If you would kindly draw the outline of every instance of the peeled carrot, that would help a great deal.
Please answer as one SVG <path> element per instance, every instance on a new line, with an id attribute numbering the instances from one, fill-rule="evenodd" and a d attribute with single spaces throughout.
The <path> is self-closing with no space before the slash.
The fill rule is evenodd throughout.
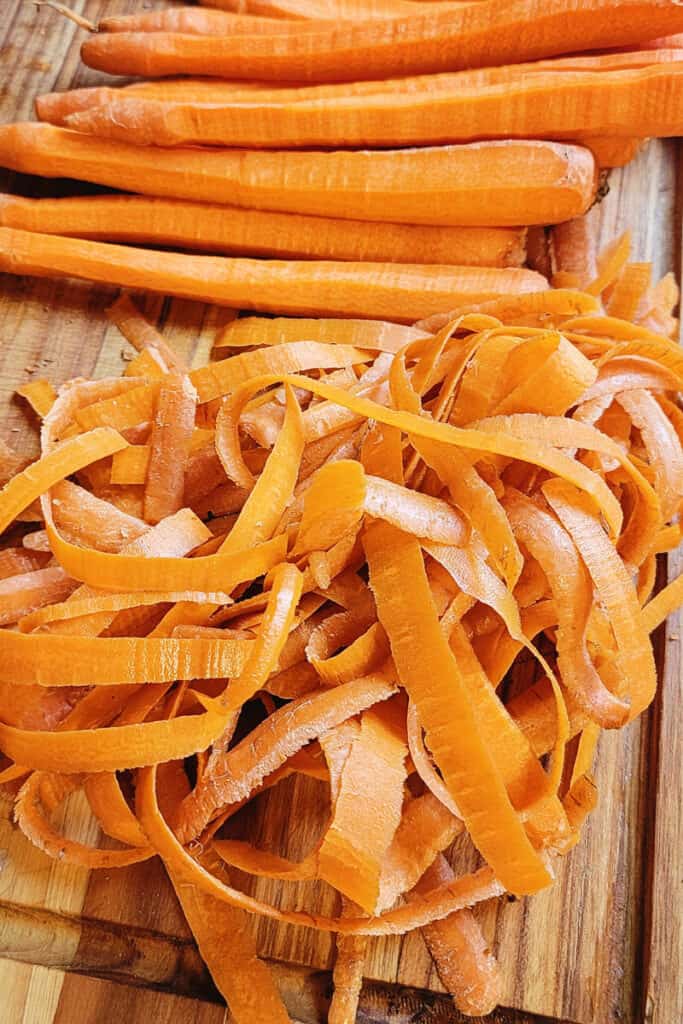
<path id="1" fill-rule="evenodd" d="M 641 133 L 646 122 L 651 136 L 677 135 L 683 128 L 683 64 L 679 61 L 624 70 L 542 71 L 487 85 L 462 84 L 455 74 L 449 87 L 443 80 L 435 91 L 374 93 L 357 97 L 291 101 L 255 96 L 253 102 L 237 101 L 213 105 L 171 104 L 146 99 L 114 101 L 67 117 L 66 126 L 88 133 L 144 144 L 180 145 L 184 142 L 254 146 L 369 146 L 430 145 L 487 138 L 570 138 L 607 135 L 632 137 Z M 129 63 L 129 73 L 144 73 L 144 67 Z M 166 72 L 177 73 L 180 69 L 170 64 Z M 190 74 L 196 70 L 187 62 L 185 69 Z M 104 36 L 105 41 L 123 36 Z"/>
<path id="2" fill-rule="evenodd" d="M 583 56 L 565 57 L 507 66 L 433 75 L 351 83 L 307 86 L 262 82 L 243 82 L 212 78 L 185 78 L 141 81 L 116 89 L 106 86 L 93 87 L 46 94 L 37 97 L 35 104 L 39 118 L 63 127 L 70 115 L 128 98 L 154 100 L 167 103 L 204 104 L 247 102 L 269 102 L 284 103 L 323 99 L 348 99 L 358 96 L 452 93 L 468 88 L 479 88 L 507 83 L 518 85 L 529 74 L 560 72 L 612 71 L 647 68 L 657 64 L 681 63 L 683 48 L 673 49 L 651 49 Z M 594 138 L 589 137 L 584 142 L 592 148 L 602 164 L 624 162 L 635 153 L 636 139 Z"/>
<path id="3" fill-rule="evenodd" d="M 119 74 L 141 74 L 148 77 L 196 73 L 230 77 L 281 80 L 336 81 L 397 76 L 530 60 L 554 54 L 624 46 L 683 28 L 683 13 L 675 0 L 587 0 L 571 3 L 567 0 L 516 0 L 504 6 L 486 4 L 413 16 L 405 19 L 376 20 L 300 34 L 211 38 L 167 33 L 121 33 L 98 35 L 82 44 L 82 58 L 89 66 Z"/>
<path id="4" fill-rule="evenodd" d="M 580 139 L 581 143 L 585 145 L 592 151 L 598 165 L 602 168 L 614 168 L 624 166 L 634 159 L 645 143 L 645 139 L 636 137 L 632 138 L 603 136 L 604 137 L 587 137 Z"/>
<path id="5" fill-rule="evenodd" d="M 353 97 L 452 94 L 467 89 L 506 84 L 517 87 L 528 75 L 549 74 L 575 72 L 619 71 L 645 69 L 658 65 L 680 64 L 683 59 L 683 48 L 655 48 L 562 57 L 509 65 L 435 74 L 333 84 L 306 85 L 277 82 L 238 81 L 206 77 L 139 81 L 117 88 L 99 86 L 39 95 L 35 101 L 38 117 L 62 126 L 67 116 L 97 106 L 104 106 L 118 99 L 134 98 L 179 103 L 213 104 L 234 102 L 285 103 L 319 100 L 349 100 Z"/>
<path id="6" fill-rule="evenodd" d="M 100 240 L 145 243 L 252 256 L 449 264 L 490 266 L 521 266 L 525 259 L 525 230 L 516 228 L 448 227 L 370 222 L 261 211 L 167 199 L 126 196 L 101 196 L 38 200 L 0 194 L 0 226 Z"/>
<path id="7" fill-rule="evenodd" d="M 0 164 L 22 172 L 75 177 L 125 189 L 160 195 L 343 218 L 460 226 L 509 226 L 565 220 L 583 213 L 593 200 L 596 183 L 595 162 L 587 149 L 548 142 L 479 143 L 468 146 L 442 147 L 407 151 L 336 153 L 247 153 L 235 150 L 209 151 L 186 149 L 172 152 L 87 138 L 80 134 L 40 124 L 0 126 Z"/>
<path id="8" fill-rule="evenodd" d="M 391 270 L 379 264 L 361 263 L 269 262 L 155 252 L 0 228 L 0 271 L 38 276 L 71 276 L 213 302 L 231 307 L 257 308 L 277 312 L 354 315 L 410 321 L 457 303 L 484 301 L 506 293 L 544 290 L 547 283 L 538 273 L 521 269 L 460 268 L 395 264 Z"/>
<path id="9" fill-rule="evenodd" d="M 553 275 L 560 273 L 572 275 L 578 288 L 586 288 L 597 276 L 597 212 L 595 208 L 582 217 L 555 225 L 550 232 L 549 247 L 550 264 Z"/>

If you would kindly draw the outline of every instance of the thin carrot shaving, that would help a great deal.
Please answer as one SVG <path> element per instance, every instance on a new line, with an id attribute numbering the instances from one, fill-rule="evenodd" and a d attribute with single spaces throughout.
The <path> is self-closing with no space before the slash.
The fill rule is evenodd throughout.
<path id="1" fill-rule="evenodd" d="M 366 936 L 354 935 L 338 935 L 336 941 L 336 957 L 333 972 L 333 992 L 328 1015 L 328 1024 L 349 1024 L 356 1020 L 358 1005 L 363 979 L 363 971 L 368 941 Z M 352 902 L 342 896 L 342 916 L 351 916 L 359 911 Z"/>
<path id="2" fill-rule="evenodd" d="M 120 485 L 144 485 L 147 479 L 151 452 L 149 445 L 132 445 L 113 456 L 110 477 L 111 484 Z"/>
<path id="3" fill-rule="evenodd" d="M 17 394 L 26 400 L 37 415 L 42 418 L 48 413 L 56 398 L 56 392 L 52 384 L 45 379 L 36 379 L 17 389 Z"/>
<path id="4" fill-rule="evenodd" d="M 218 987 L 239 1024 L 285 1024 L 287 1013 L 247 926 L 246 913 L 339 934 L 332 1024 L 352 1021 L 358 1005 L 367 937 L 422 929 L 443 983 L 462 1012 L 484 1016 L 500 998 L 500 972 L 472 909 L 507 892 L 528 895 L 552 884 L 555 860 L 574 846 L 597 797 L 591 767 L 602 728 L 621 729 L 655 697 L 656 675 L 649 634 L 683 602 L 682 578 L 655 594 L 657 555 L 678 546 L 683 505 L 683 355 L 667 335 L 678 294 L 669 278 L 651 286 L 647 266 L 630 263 L 626 236 L 598 257 L 589 223 L 575 222 L 554 231 L 543 260 L 564 286 L 435 315 L 411 328 L 381 320 L 234 318 L 215 340 L 222 359 L 191 370 L 126 297 L 109 314 L 138 352 L 121 378 L 71 381 L 56 391 L 37 381 L 21 390 L 41 418 L 40 455 L 32 462 L 0 446 L 0 532 L 0 602 L 0 783 L 20 784 L 15 813 L 21 830 L 48 855 L 91 867 L 113 867 L 160 855 Z M 312 776 L 325 794 L 326 819 L 296 861 L 283 848 L 252 846 L 241 830 L 256 797 L 296 773 Z M 230 869 L 285 882 L 325 880 L 341 895 L 337 917 L 283 908 L 239 891 L 227 876 Z M 73 843 L 50 823 L 61 802 L 82 788 L 105 835 L 125 848 L 105 851 Z M 475 874 L 454 877 L 443 852 L 464 833 L 485 863 Z M 536 659 L 543 678 L 513 691 L 501 682 L 525 658 Z M 132 770 L 133 806 L 115 773 Z M 301 825 L 294 805 L 290 831 Z"/>
<path id="5" fill-rule="evenodd" d="M 17 797 L 15 809 L 16 820 L 22 832 L 39 848 L 51 856 L 66 862 L 90 868 L 106 868 L 124 867 L 154 857 L 154 850 L 149 845 L 119 851 L 115 850 L 98 850 L 61 836 L 50 824 L 41 797 L 41 786 L 46 780 L 42 772 L 34 772 L 24 784 Z M 68 789 L 77 787 L 73 783 L 71 787 L 66 787 L 63 797 L 67 795 Z"/>
<path id="6" fill-rule="evenodd" d="M 189 447 L 195 420 L 196 393 L 186 376 L 170 374 L 162 382 L 157 397 L 155 414 L 150 437 L 150 451 L 145 482 L 143 511 L 145 520 L 153 524 L 178 511 L 183 505 L 185 468 L 189 453 Z"/>
<path id="7" fill-rule="evenodd" d="M 500 1000 L 502 981 L 500 968 L 484 937 L 472 912 L 468 909 L 464 909 L 422 929 L 422 934 L 433 958 L 441 981 L 451 994 L 458 1009 L 466 1014 L 475 1016 L 486 1015 L 494 1009 Z M 445 858 L 438 856 L 416 885 L 408 899 L 426 893 L 455 877 Z"/>
<path id="8" fill-rule="evenodd" d="M 128 295 L 122 294 L 107 311 L 108 317 L 140 354 L 148 353 L 153 357 L 157 357 L 166 370 L 181 374 L 187 373 L 187 367 L 161 335 L 142 315 Z"/>

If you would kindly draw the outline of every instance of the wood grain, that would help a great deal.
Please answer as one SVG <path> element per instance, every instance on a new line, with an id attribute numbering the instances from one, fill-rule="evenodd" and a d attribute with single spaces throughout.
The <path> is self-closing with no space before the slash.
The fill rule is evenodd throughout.
<path id="1" fill-rule="evenodd" d="M 582 844 L 560 868 L 557 886 L 531 900 L 482 908 L 483 925 L 505 968 L 504 1010 L 490 1018 L 491 1024 L 540 1024 L 544 1020 L 582 1024 L 675 1024 L 683 1018 L 680 855 L 683 826 L 680 803 L 680 767 L 683 751 L 680 717 L 680 621 L 657 640 L 663 687 L 655 712 L 623 732 L 602 737 L 596 773 L 601 802 L 586 830 Z M 0 816 L 0 952 L 14 960 L 0 963 L 3 1024 L 95 1024 L 108 1019 L 215 1022 L 225 1019 L 215 994 L 160 865 L 156 861 L 113 872 L 92 873 L 50 861 L 23 840 L 5 814 Z M 114 291 L 71 281 L 54 282 L 4 277 L 0 282 L 0 436 L 25 452 L 35 450 L 34 424 L 13 391 L 33 376 L 44 376 L 56 383 L 74 375 L 101 376 L 121 371 L 127 346 L 102 315 Z M 0 121 L 31 118 L 33 97 L 43 91 L 106 80 L 79 65 L 78 46 L 84 33 L 55 13 L 18 0 L 4 0 L 0 44 L 4 80 L 0 87 Z M 598 215 L 604 243 L 628 226 L 632 230 L 634 258 L 652 260 L 658 275 L 677 266 L 681 212 L 676 207 L 677 143 L 652 143 L 631 166 L 613 174 Z M 367 1024 L 444 1024 L 463 1020 L 443 994 L 420 935 L 371 941 L 359 1019 Z M 304 1022 L 323 1021 L 333 952 L 330 936 L 254 919 L 260 950 L 277 964 L 278 979 L 293 1014 Z M 314 842 L 321 803 L 319 783 L 296 777 L 258 800 L 249 818 L 235 821 L 254 841 L 296 858 Z M 144 310 L 185 357 L 197 363 L 205 361 L 215 332 L 225 314 L 196 303 L 147 297 Z M 238 876 L 235 880 L 248 891 L 286 907 L 309 905 L 326 914 L 335 911 L 335 895 L 321 883 L 296 885 Z M 62 810 L 62 827 L 87 842 L 98 835 L 78 795 Z M 0 174 L 0 187 L 28 194 L 61 194 L 74 185 Z M 73 7 L 91 19 L 135 9 L 138 2 L 76 2 Z M 295 805 L 303 812 L 294 833 L 282 808 Z M 465 864 L 458 845 L 451 852 L 454 864 Z M 184 997 L 190 994 L 208 1002 L 192 1004 Z M 680 557 L 672 560 L 672 572 L 683 568 Z"/>

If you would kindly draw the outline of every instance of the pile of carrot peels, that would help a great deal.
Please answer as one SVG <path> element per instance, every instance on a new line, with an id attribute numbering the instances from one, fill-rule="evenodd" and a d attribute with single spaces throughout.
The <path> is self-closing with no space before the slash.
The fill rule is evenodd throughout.
<path id="1" fill-rule="evenodd" d="M 121 378 L 29 383 L 19 392 L 40 419 L 41 456 L 27 465 L 7 447 L 0 450 L 0 575 L 1 782 L 14 793 L 17 825 L 47 855 L 93 868 L 124 866 L 158 855 L 168 872 L 203 955 L 237 1022 L 287 1022 L 288 1013 L 246 923 L 249 913 L 339 934 L 330 1022 L 355 1020 L 367 937 L 421 929 L 444 983 L 464 1013 L 483 1015 L 499 1002 L 499 969 L 477 921 L 477 905 L 505 894 L 530 895 L 552 884 L 557 858 L 571 851 L 597 798 L 590 767 L 600 730 L 623 727 L 649 706 L 656 691 L 656 670 L 649 635 L 683 599 L 681 578 L 652 598 L 657 555 L 679 545 L 683 483 L 682 353 L 672 339 L 677 290 L 670 277 L 652 286 L 647 266 L 629 263 L 627 238 L 597 256 L 584 221 L 553 232 L 548 255 L 561 288 L 507 297 L 405 326 L 386 321 L 238 318 L 219 332 L 215 362 L 190 370 L 124 295 L 109 316 L 138 351 Z M 241 839 L 237 812 L 293 774 L 311 775 L 327 787 L 327 818 L 313 846 L 299 862 Z M 232 869 L 293 884 L 322 879 L 341 894 L 340 912 L 333 917 L 267 904 L 231 884 Z M 104 834 L 120 844 L 102 851 L 68 839 L 50 821 L 56 809 L 76 789 L 83 789 Z M 480 869 L 457 878 L 443 855 L 457 835 L 482 856 Z M 504 683 L 519 655 L 536 659 L 537 680 L 516 691 Z"/>

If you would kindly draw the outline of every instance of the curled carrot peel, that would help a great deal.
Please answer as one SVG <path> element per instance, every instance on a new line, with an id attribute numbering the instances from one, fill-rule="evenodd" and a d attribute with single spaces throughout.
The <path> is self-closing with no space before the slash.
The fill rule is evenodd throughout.
<path id="1" fill-rule="evenodd" d="M 648 635 L 683 599 L 680 579 L 652 598 L 657 553 L 676 547 L 683 490 L 683 419 L 675 399 L 683 384 L 683 359 L 672 341 L 651 328 L 671 315 L 677 296 L 667 280 L 651 286 L 621 240 L 566 288 L 506 297 L 409 326 L 373 319 L 234 320 L 216 339 L 221 359 L 191 371 L 126 298 L 109 315 L 140 353 L 131 375 L 27 392 L 42 420 L 40 455 L 32 464 L 0 448 L 0 524 L 7 529 L 30 509 L 26 536 L 0 550 L 0 783 L 21 783 L 15 811 L 23 833 L 50 856 L 105 869 L 161 855 L 210 970 L 240 1024 L 259 1013 L 268 1024 L 285 1024 L 286 1012 L 245 924 L 246 912 L 340 934 L 332 1019 L 346 1020 L 357 1002 L 366 935 L 400 934 L 421 926 L 443 981 L 464 1013 L 486 1014 L 498 999 L 500 973 L 476 920 L 476 904 L 504 893 L 532 893 L 552 883 L 555 860 L 574 846 L 597 797 L 590 770 L 600 731 L 623 727 L 652 701 L 657 680 Z M 237 811 L 296 772 L 313 776 L 327 794 L 325 818 L 314 845 L 298 861 L 240 839 Z M 288 883 L 324 879 L 345 898 L 337 917 L 283 910 L 231 885 L 229 868 Z M 62 836 L 50 817 L 75 788 L 82 788 L 103 832 L 122 848 L 85 847 Z M 589 253 L 591 232 L 574 224 L 551 238 L 551 271 L 577 277 L 573 246 Z M 460 834 L 487 862 L 474 874 L 455 878 L 442 854 Z M 509 697 L 502 680 L 524 650 L 538 659 L 545 677 Z M 134 771 L 135 806 L 129 805 L 116 776 Z M 563 773 L 566 741 L 578 736 L 575 756 Z"/>

